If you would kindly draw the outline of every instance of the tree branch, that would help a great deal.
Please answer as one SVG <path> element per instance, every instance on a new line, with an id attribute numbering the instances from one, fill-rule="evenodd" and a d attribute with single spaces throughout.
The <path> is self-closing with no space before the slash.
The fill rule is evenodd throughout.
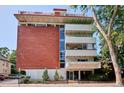
<path id="1" fill-rule="evenodd" d="M 91 8 L 93 13 L 93 18 L 97 28 L 102 35 L 103 35 L 106 40 L 107 38 L 107 36 L 103 28 L 102 27 L 102 26 L 98 19 L 94 8 L 93 9 L 93 5 Z"/>
<path id="2" fill-rule="evenodd" d="M 113 22 L 117 14 L 118 9 L 118 5 L 117 4 L 114 8 L 114 13 L 113 11 L 112 18 L 111 17 L 110 21 L 108 25 L 108 36 L 110 37 L 111 32 L 112 28 Z"/>

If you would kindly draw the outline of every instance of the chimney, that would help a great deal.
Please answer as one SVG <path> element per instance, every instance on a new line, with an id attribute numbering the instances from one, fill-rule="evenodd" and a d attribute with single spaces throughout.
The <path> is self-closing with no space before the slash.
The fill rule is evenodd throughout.
<path id="1" fill-rule="evenodd" d="M 68 9 L 62 9 L 54 8 L 53 11 L 54 11 L 54 15 L 57 16 L 66 16 L 67 10 Z"/>

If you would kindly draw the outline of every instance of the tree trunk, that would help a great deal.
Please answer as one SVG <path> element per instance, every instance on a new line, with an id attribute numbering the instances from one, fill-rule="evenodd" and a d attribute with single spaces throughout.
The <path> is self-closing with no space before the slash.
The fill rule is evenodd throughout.
<path id="1" fill-rule="evenodd" d="M 119 86 L 123 86 L 122 82 L 121 71 L 121 70 L 117 63 L 117 59 L 114 49 L 112 45 L 112 41 L 111 41 L 110 37 L 108 37 L 104 30 L 105 29 L 103 29 L 101 24 L 97 18 L 96 12 L 95 11 L 93 7 L 91 7 L 92 9 L 93 14 L 93 18 L 96 24 L 96 26 L 99 31 L 103 36 L 104 37 L 109 49 L 109 51 L 111 58 L 115 73 L 116 80 L 116 84 Z M 109 35 L 110 35 L 110 34 L 109 33 Z"/>
<path id="2" fill-rule="evenodd" d="M 106 39 L 108 45 L 109 51 L 113 65 L 115 73 L 116 80 L 116 84 L 119 86 L 123 86 L 122 82 L 121 71 L 121 70 L 117 63 L 117 57 L 115 53 L 114 49 L 112 45 L 112 43 L 110 39 L 111 38 L 106 38 Z"/>

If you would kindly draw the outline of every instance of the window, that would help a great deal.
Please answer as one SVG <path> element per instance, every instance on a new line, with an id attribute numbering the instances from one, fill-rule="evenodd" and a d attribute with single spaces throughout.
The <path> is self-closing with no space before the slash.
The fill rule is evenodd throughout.
<path id="1" fill-rule="evenodd" d="M 60 62 L 65 62 L 65 52 L 64 51 L 60 51 Z"/>
<path id="2" fill-rule="evenodd" d="M 64 46 L 65 42 L 64 41 L 60 41 L 60 51 L 64 51 L 65 49 L 65 44 Z"/>
<path id="3" fill-rule="evenodd" d="M 60 28 L 59 32 L 60 30 L 60 62 L 65 62 L 65 41 L 64 28 Z M 60 63 L 60 65 L 61 65 L 61 64 Z"/>
<path id="4" fill-rule="evenodd" d="M 60 31 L 60 39 L 64 39 L 65 38 L 64 31 Z"/>
<path id="5" fill-rule="evenodd" d="M 84 44 L 82 45 L 83 49 L 87 49 L 87 44 Z"/>
<path id="6" fill-rule="evenodd" d="M 46 24 L 36 24 L 36 26 L 46 27 Z"/>
<path id="7" fill-rule="evenodd" d="M 26 26 L 26 24 L 20 24 L 20 26 Z"/>
<path id="8" fill-rule="evenodd" d="M 88 61 L 88 59 L 78 59 L 79 62 L 84 61 Z"/>
<path id="9" fill-rule="evenodd" d="M 65 67 L 65 63 L 60 63 L 60 68 L 64 68 Z"/>
<path id="10" fill-rule="evenodd" d="M 80 44 L 67 44 L 66 47 L 68 49 L 78 50 L 82 49 L 82 45 Z"/>
<path id="11" fill-rule="evenodd" d="M 35 26 L 35 24 L 28 24 L 28 26 Z"/>

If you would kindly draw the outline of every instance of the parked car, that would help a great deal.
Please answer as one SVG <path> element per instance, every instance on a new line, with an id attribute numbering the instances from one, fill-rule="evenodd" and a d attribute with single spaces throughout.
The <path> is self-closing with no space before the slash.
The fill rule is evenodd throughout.
<path id="1" fill-rule="evenodd" d="M 22 75 L 12 74 L 13 75 L 9 75 L 9 79 L 19 79 L 26 76 Z"/>
<path id="2" fill-rule="evenodd" d="M 18 79 L 18 75 L 9 75 L 9 79 Z"/>
<path id="3" fill-rule="evenodd" d="M 2 82 L 5 78 L 5 76 L 1 74 L 0 75 L 0 80 L 2 80 Z"/>

